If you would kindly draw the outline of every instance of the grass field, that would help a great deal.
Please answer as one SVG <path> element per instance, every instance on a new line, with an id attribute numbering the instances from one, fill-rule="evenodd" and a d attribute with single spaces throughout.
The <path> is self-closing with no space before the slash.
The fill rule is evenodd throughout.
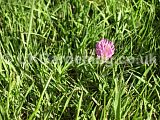
<path id="1" fill-rule="evenodd" d="M 0 120 L 81 120 L 160 120 L 160 46 L 160 1 L 156 0 L 25 0 L 0 0 Z M 102 38 L 106 38 L 113 42 L 115 46 L 115 53 L 112 58 L 105 62 L 101 61 L 96 57 L 95 48 L 96 43 Z"/>

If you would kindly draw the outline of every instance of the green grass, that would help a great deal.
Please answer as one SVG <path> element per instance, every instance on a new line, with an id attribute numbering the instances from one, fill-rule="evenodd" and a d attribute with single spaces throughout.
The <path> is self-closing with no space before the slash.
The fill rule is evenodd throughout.
<path id="1" fill-rule="evenodd" d="M 160 1 L 156 0 L 144 1 L 146 0 L 26 0 L 1 0 L 0 3 L 0 120 L 35 120 L 75 120 L 140 120 L 160 120 L 160 68 L 159 63 L 160 43 L 160 8 Z M 101 64 L 94 60 L 90 62 L 86 61 L 78 63 L 74 61 L 77 56 L 85 59 L 85 56 L 91 56 L 96 59 L 95 50 L 95 44 L 102 38 L 106 38 L 114 42 L 116 50 L 113 58 L 105 63 Z M 149 64 L 145 63 L 146 59 L 150 60 L 150 53 L 155 60 L 150 62 Z M 59 56 L 59 61 L 54 60 Z M 70 60 L 64 60 L 70 56 Z M 131 59 L 136 59 L 135 63 Z"/>

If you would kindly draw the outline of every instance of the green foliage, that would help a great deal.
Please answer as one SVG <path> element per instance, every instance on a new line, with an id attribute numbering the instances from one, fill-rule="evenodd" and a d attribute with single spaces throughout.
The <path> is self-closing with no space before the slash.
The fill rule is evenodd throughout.
<path id="1" fill-rule="evenodd" d="M 26 119 L 33 120 L 35 119 L 46 120 L 52 119 L 57 120 L 100 120 L 113 119 L 117 120 L 124 119 L 142 120 L 145 119 L 149 120 L 153 119 L 158 120 L 160 115 L 160 85 L 159 60 L 160 44 L 159 40 L 160 34 L 159 30 L 160 26 L 160 21 L 159 10 L 160 2 L 156 0 L 149 1 L 143 0 L 66 0 L 2 0 L 0 3 L 0 119 L 5 120 L 22 120 Z M 116 50 L 113 59 L 101 64 L 95 62 L 88 62 L 88 61 L 77 63 L 73 60 L 64 60 L 68 56 L 75 58 L 77 56 L 81 57 L 88 56 L 96 57 L 95 52 L 95 44 L 102 38 L 106 38 L 114 42 Z M 155 58 L 155 60 L 148 64 L 143 61 Z M 136 58 L 135 63 L 128 58 Z M 55 57 L 60 59 L 54 62 Z"/>

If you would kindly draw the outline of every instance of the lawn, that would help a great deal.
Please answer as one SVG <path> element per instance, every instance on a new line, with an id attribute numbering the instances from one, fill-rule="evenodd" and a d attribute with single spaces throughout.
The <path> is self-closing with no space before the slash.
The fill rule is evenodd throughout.
<path id="1" fill-rule="evenodd" d="M 0 0 L 0 120 L 160 120 L 160 46 L 160 0 L 25 0 Z M 113 42 L 115 48 L 114 55 L 109 59 L 105 60 L 96 56 L 96 44 L 103 38 Z"/>

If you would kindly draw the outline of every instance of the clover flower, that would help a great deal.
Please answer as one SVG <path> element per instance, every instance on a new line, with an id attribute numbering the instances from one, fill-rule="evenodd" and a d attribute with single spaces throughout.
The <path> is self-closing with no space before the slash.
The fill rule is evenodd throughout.
<path id="1" fill-rule="evenodd" d="M 101 39 L 96 45 L 96 53 L 98 58 L 106 59 L 107 60 L 112 57 L 113 53 L 114 55 L 115 48 L 113 42 L 110 41 L 106 39 Z"/>

